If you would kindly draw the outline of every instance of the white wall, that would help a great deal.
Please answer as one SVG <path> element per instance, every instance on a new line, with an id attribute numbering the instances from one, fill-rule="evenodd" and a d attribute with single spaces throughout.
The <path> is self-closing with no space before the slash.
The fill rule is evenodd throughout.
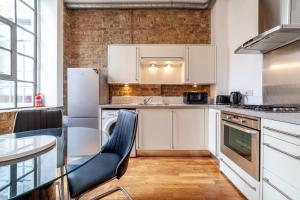
<path id="1" fill-rule="evenodd" d="M 260 55 L 234 54 L 235 49 L 239 46 L 246 41 L 250 39 L 258 34 L 258 0 L 229 0 L 228 5 L 228 28 L 229 70 L 229 90 L 232 91 L 236 90 L 240 91 L 245 94 L 248 91 L 253 91 L 253 96 L 248 97 L 248 103 L 253 104 L 253 103 L 262 104 L 262 61 L 263 57 Z"/>
<path id="2" fill-rule="evenodd" d="M 212 22 L 212 43 L 217 44 L 217 84 L 213 89 L 212 93 L 216 95 L 221 94 L 228 94 L 232 91 L 240 91 L 244 94 L 253 91 L 253 96 L 248 96 L 248 100 L 244 103 L 255 104 L 262 104 L 262 55 L 233 54 L 236 48 L 245 42 L 258 34 L 258 0 L 218 0 L 212 10 L 212 14 L 211 18 Z"/>
<path id="3" fill-rule="evenodd" d="M 39 79 L 40 86 L 39 90 L 43 95 L 45 99 L 45 106 L 63 106 L 63 0 L 40 0 L 39 3 L 40 10 L 39 15 L 39 31 L 40 35 L 39 42 L 39 61 L 40 66 Z"/>
<path id="4" fill-rule="evenodd" d="M 217 46 L 217 80 L 217 84 L 211 87 L 212 91 L 211 90 L 212 96 L 228 94 L 229 82 L 229 66 L 228 35 L 228 0 L 218 0 L 212 10 L 211 15 L 211 42 Z"/>

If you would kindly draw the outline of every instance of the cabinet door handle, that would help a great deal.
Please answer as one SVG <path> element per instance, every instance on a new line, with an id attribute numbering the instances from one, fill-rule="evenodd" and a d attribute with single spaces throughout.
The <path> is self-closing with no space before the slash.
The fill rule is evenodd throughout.
<path id="1" fill-rule="evenodd" d="M 136 47 L 136 81 L 139 81 L 139 69 L 140 65 L 139 67 L 140 63 L 140 56 L 139 47 Z"/>
<path id="2" fill-rule="evenodd" d="M 186 81 L 189 81 L 190 80 L 189 75 L 190 77 L 189 70 L 190 66 L 188 65 L 190 65 L 189 58 L 189 47 L 187 47 L 186 55 L 187 53 L 186 58 Z"/>
<path id="3" fill-rule="evenodd" d="M 174 121 L 174 112 L 172 109 L 171 114 L 171 149 L 174 149 L 174 127 L 173 129 L 174 124 L 173 119 Z"/>
<path id="4" fill-rule="evenodd" d="M 223 162 L 228 168 L 232 170 L 232 172 L 233 172 L 245 183 L 253 190 L 256 191 L 256 187 L 253 186 L 249 183 L 240 175 L 231 167 L 230 166 L 230 165 L 225 162 L 222 158 L 220 158 L 221 162 Z"/>
<path id="5" fill-rule="evenodd" d="M 142 145 L 142 129 L 141 131 L 142 127 L 142 117 L 141 112 L 138 111 L 137 114 L 138 112 L 138 121 L 139 119 L 138 124 L 138 148 L 140 149 Z"/>
<path id="6" fill-rule="evenodd" d="M 270 180 L 264 177 L 263 180 L 265 182 L 274 189 L 281 194 L 286 198 L 289 200 L 294 200 L 292 198 L 287 195 L 287 194 L 282 191 L 269 181 Z"/>
<path id="7" fill-rule="evenodd" d="M 270 148 L 276 151 L 286 155 L 290 157 L 295 159 L 300 160 L 300 156 L 297 156 L 282 150 L 277 148 L 273 146 L 268 143 L 262 143 L 269 148 Z"/>
<path id="8" fill-rule="evenodd" d="M 286 135 L 297 138 L 300 138 L 300 135 L 287 132 L 275 129 L 267 126 L 263 126 L 264 129 L 274 132 Z"/>
<path id="9" fill-rule="evenodd" d="M 216 139 L 215 143 L 216 141 L 215 149 L 216 153 L 215 151 L 216 157 L 218 157 L 218 143 L 219 139 L 218 141 L 219 133 L 218 135 L 219 130 L 218 132 L 219 128 L 219 122 L 218 124 L 219 118 L 219 113 L 216 113 L 216 128 L 215 126 L 216 130 Z"/>

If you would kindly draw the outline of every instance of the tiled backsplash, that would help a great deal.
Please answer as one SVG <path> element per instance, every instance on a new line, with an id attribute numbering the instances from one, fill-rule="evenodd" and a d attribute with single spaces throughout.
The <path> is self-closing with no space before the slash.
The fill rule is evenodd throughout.
<path id="1" fill-rule="evenodd" d="M 173 96 L 177 97 L 179 96 L 183 96 L 183 93 L 189 91 L 197 91 L 206 92 L 210 95 L 210 86 L 208 85 L 199 85 L 195 86 L 191 85 L 110 85 L 110 97 L 117 96 L 167 96 L 171 97 Z"/>

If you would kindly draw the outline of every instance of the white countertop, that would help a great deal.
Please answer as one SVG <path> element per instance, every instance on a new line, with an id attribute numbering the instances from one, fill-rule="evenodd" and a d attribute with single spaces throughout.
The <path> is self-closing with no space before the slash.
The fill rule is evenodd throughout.
<path id="1" fill-rule="evenodd" d="M 165 104 L 167 105 L 159 104 L 142 105 L 140 104 L 106 104 L 104 105 L 100 105 L 98 106 L 102 109 L 142 109 L 140 108 L 147 109 L 161 109 L 165 108 L 166 109 L 171 108 L 169 109 L 176 108 L 180 109 L 189 108 L 204 108 L 202 109 L 208 108 L 217 109 L 223 111 L 231 112 L 258 117 L 265 119 L 267 119 L 279 121 L 283 122 L 296 124 L 300 125 L 300 112 L 296 113 L 279 113 L 267 112 L 248 110 L 245 109 L 231 108 L 227 105 L 220 105 L 206 104 L 202 105 L 194 104 Z"/>

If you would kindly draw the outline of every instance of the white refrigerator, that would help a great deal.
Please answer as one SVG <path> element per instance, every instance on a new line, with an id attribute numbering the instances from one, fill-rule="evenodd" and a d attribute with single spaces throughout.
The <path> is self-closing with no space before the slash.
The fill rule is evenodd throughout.
<path id="1" fill-rule="evenodd" d="M 68 102 L 67 106 L 68 118 L 68 127 L 85 127 L 98 129 L 98 117 L 99 104 L 105 104 L 109 103 L 109 88 L 107 82 L 107 73 L 106 69 L 80 68 L 68 68 L 67 75 L 67 96 Z"/>

